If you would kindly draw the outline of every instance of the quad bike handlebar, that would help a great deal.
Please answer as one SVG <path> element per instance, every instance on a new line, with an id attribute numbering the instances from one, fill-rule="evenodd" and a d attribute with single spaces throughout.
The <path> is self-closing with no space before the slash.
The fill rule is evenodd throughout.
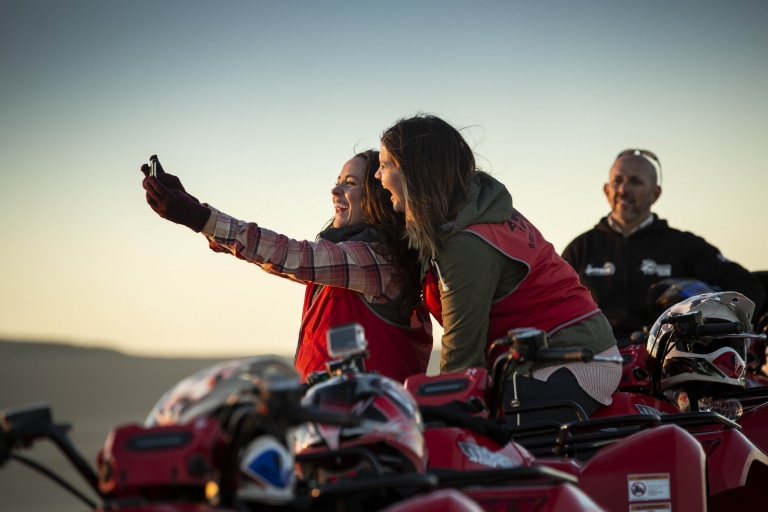
<path id="1" fill-rule="evenodd" d="M 536 354 L 536 361 L 540 363 L 553 363 L 564 364 L 576 362 L 605 362 L 621 364 L 622 360 L 621 356 L 607 356 L 595 355 L 593 350 L 589 348 L 540 348 Z"/>

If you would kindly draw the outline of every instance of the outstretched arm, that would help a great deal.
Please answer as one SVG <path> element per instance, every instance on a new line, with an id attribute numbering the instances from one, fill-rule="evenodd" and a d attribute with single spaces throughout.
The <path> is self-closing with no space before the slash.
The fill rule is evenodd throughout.
<path id="1" fill-rule="evenodd" d="M 260 227 L 256 224 L 235 219 L 209 206 L 212 213 L 201 232 L 208 237 L 213 250 L 230 252 L 238 258 L 258 265 L 268 272 L 298 281 L 315 283 L 354 290 L 363 294 L 369 302 L 388 302 L 397 296 L 401 287 L 400 279 L 391 263 L 375 250 L 374 244 L 368 242 L 352 241 L 336 244 L 322 239 L 317 242 L 299 241 Z"/>

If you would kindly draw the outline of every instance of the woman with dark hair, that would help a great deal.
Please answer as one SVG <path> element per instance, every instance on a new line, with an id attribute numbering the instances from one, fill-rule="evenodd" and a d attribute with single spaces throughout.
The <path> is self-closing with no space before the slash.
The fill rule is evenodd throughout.
<path id="1" fill-rule="evenodd" d="M 256 264 L 268 272 L 306 285 L 299 344 L 296 350 L 295 366 L 304 380 L 311 372 L 323 370 L 330 359 L 326 349 L 326 331 L 332 327 L 352 322 L 359 322 L 365 329 L 370 357 L 366 362 L 367 368 L 402 382 L 408 376 L 425 372 L 432 347 L 431 326 L 422 322 L 427 315 L 418 308 L 420 301 L 419 268 L 415 252 L 408 249 L 401 235 L 405 225 L 404 216 L 390 209 L 390 194 L 374 176 L 379 166 L 378 151 L 367 151 L 356 155 L 343 166 L 332 192 L 335 215 L 315 241 L 297 241 L 250 223 L 229 216 L 187 194 L 177 177 L 161 172 L 157 177 L 149 177 L 148 165 L 142 166 L 147 202 L 159 216 L 205 234 L 213 251 L 230 253 L 241 259 Z"/>
<path id="2" fill-rule="evenodd" d="M 451 372 L 485 364 L 485 353 L 490 344 L 514 328 L 533 327 L 547 332 L 551 347 L 588 347 L 604 355 L 619 355 L 611 327 L 574 271 L 521 213 L 513 208 L 511 196 L 504 185 L 477 168 L 472 150 L 457 129 L 436 116 L 419 115 L 399 122 L 384 132 L 381 142 L 380 168 L 376 175 L 392 194 L 393 210 L 406 213 L 406 234 L 410 247 L 418 251 L 422 267 L 424 300 L 429 310 L 443 326 L 441 372 Z M 621 367 L 611 363 L 577 364 L 540 368 L 529 376 L 517 377 L 517 387 L 508 384 L 505 403 L 515 400 L 521 405 L 553 400 L 574 400 L 590 414 L 601 404 L 610 404 L 621 375 Z M 566 411 L 538 415 L 520 415 L 523 421 L 570 419 Z"/>

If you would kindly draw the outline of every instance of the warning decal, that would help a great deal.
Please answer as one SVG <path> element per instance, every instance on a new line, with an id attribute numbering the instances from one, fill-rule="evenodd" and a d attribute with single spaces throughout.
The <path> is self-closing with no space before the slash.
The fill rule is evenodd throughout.
<path id="1" fill-rule="evenodd" d="M 630 502 L 667 500 L 671 499 L 670 488 L 670 476 L 668 472 L 663 474 L 628 475 L 628 497 Z M 648 509 L 649 512 L 657 509 Z"/>
<path id="2" fill-rule="evenodd" d="M 671 512 L 671 503 L 667 502 L 663 503 L 659 503 L 637 504 L 631 504 L 629 508 L 630 512 Z"/>

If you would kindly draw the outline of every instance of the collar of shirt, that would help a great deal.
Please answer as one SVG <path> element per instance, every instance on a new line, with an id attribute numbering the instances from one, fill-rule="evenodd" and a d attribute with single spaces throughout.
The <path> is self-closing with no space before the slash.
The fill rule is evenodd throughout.
<path id="1" fill-rule="evenodd" d="M 627 233 L 623 231 L 617 222 L 613 219 L 611 215 L 608 216 L 608 224 L 611 228 L 611 229 L 627 238 L 636 232 L 647 227 L 654 221 L 654 216 L 651 212 L 647 218 L 636 227 Z"/>

